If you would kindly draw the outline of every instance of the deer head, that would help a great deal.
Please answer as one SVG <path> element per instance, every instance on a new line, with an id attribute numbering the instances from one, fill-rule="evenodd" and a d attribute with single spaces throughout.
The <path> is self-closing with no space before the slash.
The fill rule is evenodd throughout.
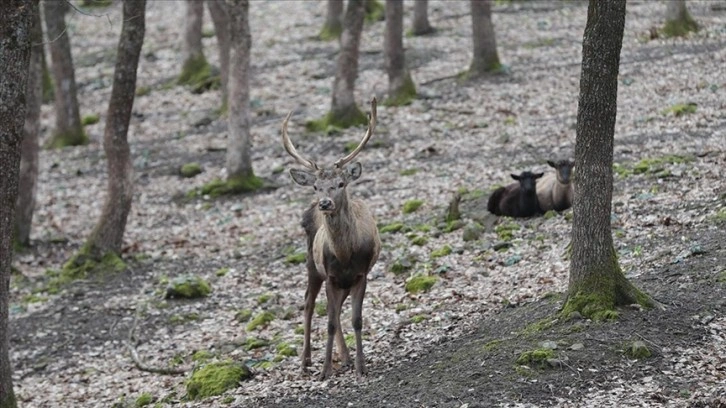
<path id="1" fill-rule="evenodd" d="M 317 195 L 319 210 L 324 213 L 335 213 L 347 200 L 346 188 L 349 183 L 359 178 L 362 173 L 362 165 L 358 162 L 354 162 L 348 165 L 360 152 L 371 137 L 376 124 L 376 106 L 377 102 L 374 97 L 371 102 L 371 111 L 369 115 L 368 128 L 362 140 L 354 150 L 344 157 L 338 160 L 330 167 L 320 167 L 316 162 L 303 158 L 296 150 L 287 133 L 287 125 L 292 112 L 288 114 L 282 125 L 282 135 L 284 148 L 297 162 L 306 168 L 306 170 L 296 169 L 290 169 L 291 177 L 296 184 L 303 186 L 312 186 Z"/>

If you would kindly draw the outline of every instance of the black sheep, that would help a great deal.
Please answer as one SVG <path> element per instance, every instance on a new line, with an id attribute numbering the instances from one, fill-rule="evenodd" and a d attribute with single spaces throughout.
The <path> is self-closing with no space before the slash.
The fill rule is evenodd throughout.
<path id="1" fill-rule="evenodd" d="M 501 187 L 494 191 L 489 198 L 487 207 L 490 212 L 496 215 L 504 215 L 514 217 L 529 217 L 540 213 L 536 190 L 536 180 L 544 175 L 541 173 L 534 173 L 526 171 L 518 175 L 511 174 L 512 178 L 518 181 L 505 187 Z"/>

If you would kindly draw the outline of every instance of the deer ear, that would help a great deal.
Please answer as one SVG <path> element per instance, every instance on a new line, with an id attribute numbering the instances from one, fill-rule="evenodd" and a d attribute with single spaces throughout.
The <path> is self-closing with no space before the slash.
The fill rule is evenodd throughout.
<path id="1" fill-rule="evenodd" d="M 514 174 L 510 174 L 511 177 L 515 180 L 520 180 L 520 179 L 519 175 Z"/>
<path id="2" fill-rule="evenodd" d="M 551 167 L 555 168 L 557 167 L 556 163 L 550 160 L 547 160 L 547 164 Z"/>
<path id="3" fill-rule="evenodd" d="M 299 185 L 304 186 L 310 186 L 314 184 L 317 178 L 317 177 L 314 173 L 303 170 L 295 169 L 290 169 L 290 174 L 294 182 Z"/>
<path id="4" fill-rule="evenodd" d="M 348 181 L 352 181 L 356 180 L 361 176 L 362 172 L 362 166 L 359 162 L 355 162 L 345 167 L 347 168 L 346 169 L 347 177 Z"/>

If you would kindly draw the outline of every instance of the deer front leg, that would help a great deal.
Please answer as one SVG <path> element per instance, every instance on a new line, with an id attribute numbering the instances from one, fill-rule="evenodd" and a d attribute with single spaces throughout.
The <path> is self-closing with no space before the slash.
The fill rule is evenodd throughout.
<path id="1" fill-rule="evenodd" d="M 355 362 L 356 374 L 359 379 L 367 373 L 363 351 L 362 338 L 362 306 L 367 284 L 367 277 L 363 276 L 357 284 L 353 287 L 351 296 L 352 300 L 352 324 L 355 333 L 356 347 L 356 357 Z"/>
<path id="2" fill-rule="evenodd" d="M 338 330 L 340 330 L 340 315 L 342 302 L 340 301 L 345 291 L 335 287 L 329 279 L 326 284 L 326 292 L 328 299 L 327 305 L 328 325 L 327 331 L 328 335 L 327 339 L 324 364 L 319 379 L 324 380 L 332 375 L 332 355 L 334 339 Z"/>
<path id="3" fill-rule="evenodd" d="M 342 330 L 342 325 L 338 323 L 336 333 L 336 343 L 342 366 L 343 369 L 346 369 L 350 367 L 351 361 L 350 355 Z M 350 289 L 346 289 L 340 297 L 338 317 L 342 312 L 342 307 L 347 297 L 350 292 Z"/>
<path id="4" fill-rule="evenodd" d="M 315 306 L 315 302 L 322 285 L 322 280 L 314 273 L 309 273 L 307 287 L 305 295 L 304 318 L 304 340 L 302 356 L 302 368 L 305 373 L 306 367 L 311 365 L 311 345 L 310 343 L 311 323 Z"/>

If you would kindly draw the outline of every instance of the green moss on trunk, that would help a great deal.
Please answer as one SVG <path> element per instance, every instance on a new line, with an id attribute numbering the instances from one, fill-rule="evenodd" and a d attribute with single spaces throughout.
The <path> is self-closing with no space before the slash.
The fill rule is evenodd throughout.
<path id="1" fill-rule="evenodd" d="M 42 103 L 52 103 L 55 97 L 54 90 L 54 86 L 53 81 L 50 75 L 47 64 L 43 63 L 42 82 Z"/>
<path id="2" fill-rule="evenodd" d="M 60 272 L 56 275 L 52 277 L 48 284 L 48 290 L 54 292 L 58 292 L 61 287 L 75 280 L 88 278 L 95 275 L 102 275 L 124 271 L 127 266 L 119 256 L 119 255 L 112 252 L 108 252 L 101 254 L 94 254 L 95 252 L 89 244 L 86 244 L 66 262 Z"/>
<path id="3" fill-rule="evenodd" d="M 221 80 L 219 76 L 213 74 L 211 65 L 207 61 L 203 55 L 191 58 L 184 63 L 181 73 L 177 79 L 177 83 L 181 85 L 186 85 L 191 87 L 193 93 L 201 93 L 210 89 L 217 89 L 221 87 Z"/>
<path id="4" fill-rule="evenodd" d="M 560 312 L 560 317 L 567 318 L 574 312 L 578 312 L 583 316 L 596 321 L 613 320 L 618 317 L 617 307 L 636 303 L 647 308 L 655 306 L 655 302 L 646 294 L 637 288 L 627 280 L 619 266 L 616 255 L 613 248 L 609 264 L 603 265 L 601 270 L 593 271 L 586 275 L 589 277 L 579 282 L 571 283 L 567 299 Z"/>
<path id="5" fill-rule="evenodd" d="M 318 120 L 308 121 L 305 128 L 309 131 L 321 131 L 329 134 L 334 133 L 338 130 L 360 125 L 365 125 L 369 122 L 366 116 L 355 104 L 345 109 L 338 111 L 331 111 L 322 118 Z"/>
<path id="6" fill-rule="evenodd" d="M 264 186 L 264 181 L 253 174 L 248 175 L 241 175 L 231 177 L 225 181 L 218 179 L 216 179 L 204 185 L 201 189 L 201 194 L 216 197 L 224 195 L 232 195 L 248 193 L 258 190 Z"/>
<path id="7" fill-rule="evenodd" d="M 667 37 L 679 37 L 686 36 L 690 32 L 696 32 L 699 28 L 697 23 L 693 19 L 690 14 L 686 11 L 683 19 L 675 20 L 667 20 L 662 30 L 663 34 Z"/>
<path id="8" fill-rule="evenodd" d="M 337 40 L 340 36 L 343 29 L 342 24 L 330 24 L 326 23 L 317 37 L 322 41 L 330 41 Z"/>
<path id="9" fill-rule="evenodd" d="M 365 20 L 368 22 L 373 22 L 380 21 L 385 19 L 385 7 L 381 1 L 375 0 L 366 0 L 365 5 Z"/>
<path id="10" fill-rule="evenodd" d="M 383 103 L 386 106 L 402 106 L 410 104 L 416 97 L 417 93 L 415 84 L 411 77 L 409 73 L 405 79 L 403 85 L 391 93 L 388 97 Z"/>
<path id="11" fill-rule="evenodd" d="M 46 145 L 46 148 L 50 149 L 54 149 L 66 147 L 71 146 L 79 146 L 88 144 L 88 138 L 84 131 L 81 128 L 80 131 L 74 131 L 56 132 Z"/>

